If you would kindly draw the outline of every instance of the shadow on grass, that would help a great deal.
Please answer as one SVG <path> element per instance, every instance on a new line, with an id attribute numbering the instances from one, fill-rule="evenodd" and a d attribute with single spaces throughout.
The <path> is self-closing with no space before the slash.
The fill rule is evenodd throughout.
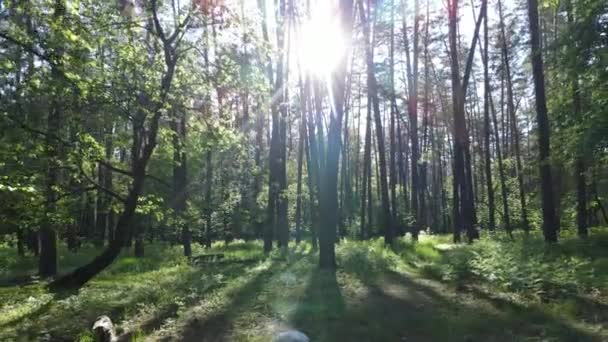
<path id="1" fill-rule="evenodd" d="M 432 340 L 442 339 L 473 341 L 481 340 L 504 341 L 524 340 L 532 338 L 561 341 L 602 341 L 601 337 L 579 329 L 558 318 L 554 317 L 535 307 L 524 306 L 504 299 L 492 296 L 482 291 L 473 288 L 470 292 L 473 298 L 464 298 L 457 294 L 451 298 L 440 292 L 445 288 L 435 288 L 412 280 L 401 274 L 391 272 L 385 280 L 403 286 L 409 290 L 409 303 L 420 303 L 416 306 L 418 318 L 414 320 L 415 325 L 410 325 L 408 331 L 422 333 L 430 331 L 435 335 L 439 327 L 449 334 L 434 336 Z M 404 298 L 398 298 L 383 291 L 395 304 L 404 302 Z M 425 332 L 419 328 L 424 327 Z"/>
<path id="2" fill-rule="evenodd" d="M 224 341 L 230 331 L 231 322 L 236 314 L 243 308 L 244 308 L 256 297 L 256 293 L 260 291 L 265 284 L 267 279 L 273 270 L 269 269 L 257 274 L 237 291 L 236 293 L 232 294 L 229 304 L 225 307 L 217 311 L 213 311 L 210 315 L 201 319 L 195 317 L 189 320 L 181 333 L 180 341 Z"/>
<path id="3" fill-rule="evenodd" d="M 36 284 L 40 282 L 40 278 L 34 275 L 20 275 L 10 278 L 0 278 L 0 288 L 20 287 L 30 285 Z"/>
<path id="4" fill-rule="evenodd" d="M 460 293 L 433 281 L 420 280 L 392 271 L 390 262 L 383 262 L 385 256 L 372 249 L 364 253 L 356 251 L 342 254 L 343 271 L 346 277 L 352 276 L 364 285 L 365 291 L 345 300 L 335 278 L 316 271 L 312 275 L 306 291 L 291 322 L 295 328 L 303 331 L 314 341 L 481 341 L 521 341 L 530 339 L 560 341 L 601 341 L 604 337 L 582 329 L 537 307 L 523 305 L 478 293 Z M 409 255 L 418 254 L 422 251 L 428 253 L 425 260 L 432 261 L 435 257 L 434 252 L 423 249 L 419 246 L 407 246 Z M 442 255 L 434 261 L 441 260 Z"/>
<path id="5" fill-rule="evenodd" d="M 573 326 L 563 319 L 554 316 L 533 305 L 529 306 L 525 306 L 491 294 L 484 291 L 476 287 L 467 287 L 466 291 L 470 293 L 474 297 L 488 302 L 505 314 L 505 317 L 509 319 L 510 323 L 525 331 L 529 327 L 542 327 L 543 337 L 552 337 L 558 340 L 565 341 L 604 341 L 604 337 L 597 336 Z M 608 308 L 606 305 L 602 305 L 596 302 L 588 303 L 590 305 L 601 305 L 601 307 L 597 307 L 598 312 L 603 312 L 605 317 Z M 584 302 L 584 298 L 580 297 L 575 297 L 579 300 Z"/>
<path id="6" fill-rule="evenodd" d="M 321 281 L 311 281 L 310 289 L 301 301 L 300 308 L 292 321 L 294 326 L 308 334 L 312 341 L 519 341 L 532 339 L 560 341 L 600 341 L 601 338 L 575 328 L 564 322 L 533 308 L 522 307 L 510 302 L 497 303 L 487 298 L 461 299 L 458 295 L 448 296 L 443 292 L 444 288 L 423 284 L 397 273 L 388 273 L 374 284 L 369 284 L 367 293 L 359 299 L 349 298 L 348 305 L 344 305 L 339 287 L 327 276 L 320 276 Z"/>
<path id="7" fill-rule="evenodd" d="M 233 291 L 222 295 L 229 296 L 228 303 L 213 311 L 207 316 L 201 318 L 197 317 L 190 318 L 180 333 L 179 341 L 230 341 L 234 321 L 239 314 L 252 310 L 251 305 L 257 301 L 257 297 L 264 289 L 274 275 L 281 273 L 300 260 L 308 255 L 304 253 L 296 253 L 290 262 L 285 262 L 279 259 L 269 258 L 271 264 L 264 270 L 258 272 L 249 279 L 246 280 L 244 284 Z M 255 308 L 259 314 L 260 308 Z"/>
<path id="8" fill-rule="evenodd" d="M 304 295 L 299 301 L 295 312 L 290 320 L 295 327 L 303 331 L 310 336 L 315 336 L 314 340 L 320 339 L 331 336 L 333 332 L 333 327 L 337 322 L 341 321 L 346 309 L 346 305 L 336 278 L 336 271 L 326 271 L 315 268 L 310 275 Z"/>
<path id="9" fill-rule="evenodd" d="M 108 315 L 114 322 L 119 324 L 131 315 L 137 313 L 142 305 L 154 308 L 153 313 L 145 321 L 137 323 L 135 331 L 150 331 L 161 326 L 164 321 L 176 315 L 179 308 L 175 303 L 175 298 L 186 298 L 184 305 L 192 304 L 187 300 L 199 299 L 208 292 L 224 285 L 226 282 L 208 283 L 207 278 L 202 278 L 200 272 L 194 269 L 188 269 L 188 272 L 178 274 L 170 273 L 165 274 L 152 271 L 134 274 L 130 277 L 107 276 L 93 281 L 86 287 L 79 291 L 60 291 L 38 309 L 3 323 L 3 326 L 16 328 L 15 332 L 19 338 L 30 340 L 38 340 L 43 332 L 48 333 L 53 340 L 74 340 L 80 332 L 88 330 L 95 319 L 101 315 Z M 229 279 L 238 276 L 245 270 L 245 265 L 236 264 L 222 267 L 221 272 Z M 18 326 L 27 320 L 31 322 L 26 330 Z M 220 272 L 218 268 L 212 267 L 209 272 Z M 150 286 L 141 285 L 149 282 Z M 0 339 L 5 335 L 0 334 Z"/>

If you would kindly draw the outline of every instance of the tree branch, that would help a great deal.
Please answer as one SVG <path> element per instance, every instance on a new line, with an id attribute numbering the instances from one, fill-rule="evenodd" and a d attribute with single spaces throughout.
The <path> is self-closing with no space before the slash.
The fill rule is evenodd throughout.
<path id="1" fill-rule="evenodd" d="M 109 162 L 99 159 L 98 158 L 97 162 L 111 171 L 125 175 L 130 177 L 134 177 L 132 172 L 118 168 L 114 166 Z M 146 174 L 145 177 L 153 180 L 168 188 L 169 188 L 173 187 L 168 183 L 160 178 L 156 176 L 148 174 Z"/>
<path id="2" fill-rule="evenodd" d="M 462 92 L 466 95 L 467 88 L 471 72 L 475 51 L 476 44 L 479 34 L 481 23 L 485 9 L 487 5 L 487 0 L 482 0 L 482 5 L 477 19 L 474 33 L 466 63 L 465 72 L 462 83 Z"/>
<path id="3" fill-rule="evenodd" d="M 34 47 L 19 41 L 13 37 L 3 32 L 0 32 L 0 37 L 9 42 L 20 47 L 26 51 L 36 56 L 45 61 L 50 65 L 51 69 L 59 75 L 68 83 L 80 94 L 80 89 L 66 74 L 57 64 L 52 57 L 47 54 L 36 49 Z"/>
<path id="4" fill-rule="evenodd" d="M 81 164 L 80 163 L 78 167 L 80 172 L 87 181 L 91 184 L 97 189 L 101 190 L 107 194 L 119 200 L 124 203 L 125 201 L 126 203 L 126 198 L 123 197 L 111 190 L 99 184 L 91 178 L 88 175 L 83 169 Z"/>

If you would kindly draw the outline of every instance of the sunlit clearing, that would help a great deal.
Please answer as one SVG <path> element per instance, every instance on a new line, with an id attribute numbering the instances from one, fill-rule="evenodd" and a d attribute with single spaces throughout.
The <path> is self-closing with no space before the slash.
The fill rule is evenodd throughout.
<path id="1" fill-rule="evenodd" d="M 299 58 L 305 71 L 309 72 L 318 76 L 325 76 L 332 72 L 340 61 L 346 47 L 343 35 L 334 5 L 335 1 L 321 0 L 312 5 L 311 3 L 311 18 L 301 24 L 298 42 L 297 40 L 298 48 Z"/>

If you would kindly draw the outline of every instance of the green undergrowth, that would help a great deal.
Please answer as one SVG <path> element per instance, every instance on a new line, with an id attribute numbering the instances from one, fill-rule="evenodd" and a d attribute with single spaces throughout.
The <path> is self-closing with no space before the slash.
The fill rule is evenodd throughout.
<path id="1" fill-rule="evenodd" d="M 487 283 L 503 291 L 521 293 L 544 300 L 570 295 L 578 295 L 601 292 L 605 293 L 608 289 L 608 231 L 597 230 L 586 240 L 564 234 L 561 241 L 556 244 L 546 244 L 538 234 L 523 235 L 515 236 L 515 242 L 505 237 L 486 235 L 471 245 L 460 245 L 445 249 L 437 248 L 432 252 L 421 256 L 417 251 L 418 265 L 424 274 L 445 281 L 459 283 L 476 282 Z"/>
<path id="2" fill-rule="evenodd" d="M 119 323 L 121 331 L 130 331 L 133 337 L 140 335 L 139 329 L 150 330 L 155 328 L 156 323 L 153 318 L 175 316 L 180 309 L 209 291 L 225 284 L 263 256 L 257 242 L 237 242 L 227 247 L 216 243 L 211 250 L 205 250 L 197 245 L 193 245 L 193 254 L 224 253 L 226 263 L 219 264 L 191 265 L 182 254 L 181 247 L 161 244 L 146 245 L 145 258 L 135 258 L 130 251 L 124 251 L 113 264 L 76 293 L 50 294 L 45 288 L 46 282 L 34 282 L 21 286 L 13 284 L 13 280 L 23 276 L 35 274 L 35 260 L 29 257 L 16 261 L 12 258 L 3 259 L 3 282 L 0 286 L 0 340 L 72 340 L 80 335 L 84 341 L 90 337 L 88 331 L 91 324 L 98 315 L 106 314 Z M 60 273 L 65 273 L 90 260 L 101 251 L 85 246 L 76 253 L 71 253 L 61 246 L 59 250 Z M 3 248 L 0 252 L 4 255 L 15 251 Z M 231 262 L 246 260 L 250 263 Z"/>
<path id="3" fill-rule="evenodd" d="M 120 333 L 132 340 L 235 341 L 270 341 L 277 332 L 292 328 L 303 331 L 314 341 L 398 341 L 402 340 L 431 341 L 445 340 L 456 341 L 600 341 L 608 339 L 607 273 L 608 234 L 598 229 L 586 241 L 564 234 L 558 244 L 546 245 L 538 234 L 518 235 L 513 242 L 498 235 L 483 234 L 482 239 L 472 244 L 452 245 L 450 236 L 423 236 L 414 244 L 407 238 L 399 239 L 388 249 L 380 238 L 366 241 L 343 240 L 336 246 L 337 272 L 319 271 L 317 253 L 306 243 L 273 252 L 266 258 L 260 241 L 235 241 L 229 244 L 215 243 L 209 251 L 194 244 L 193 255 L 224 254 L 222 259 L 194 264 L 182 256 L 181 247 L 158 244 L 146 245 L 146 257 L 137 259 L 126 250 L 115 263 L 76 293 L 50 294 L 44 289 L 44 282 L 18 286 L 7 283 L 0 287 L 0 340 L 91 341 L 90 326 L 97 316 L 107 313 L 117 325 Z M 88 246 L 73 254 L 61 248 L 61 271 L 65 272 L 87 261 L 100 251 Z M 27 265 L 35 270 L 35 264 L 24 260 L 3 261 L 3 280 L 23 274 L 16 271 Z M 2 254 L 15 251 L 0 248 Z"/>

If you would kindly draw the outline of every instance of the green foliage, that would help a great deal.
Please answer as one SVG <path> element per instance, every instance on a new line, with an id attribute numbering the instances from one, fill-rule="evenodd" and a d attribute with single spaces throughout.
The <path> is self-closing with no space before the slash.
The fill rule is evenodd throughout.
<path id="1" fill-rule="evenodd" d="M 604 252 L 608 237 L 605 233 L 597 233 L 592 239 L 582 240 L 572 237 L 557 245 L 546 245 L 539 236 L 531 236 L 519 241 L 511 241 L 506 238 L 493 237 L 484 239 L 470 246 L 458 246 L 444 251 L 439 259 L 421 268 L 425 273 L 444 280 L 457 283 L 478 282 L 486 283 L 501 290 L 544 299 L 557 298 L 570 295 L 582 295 L 596 290 L 607 291 L 606 264 L 608 260 L 608 255 Z"/>
<path id="2" fill-rule="evenodd" d="M 389 249 L 385 248 L 383 240 L 379 238 L 368 242 L 361 242 L 350 240 L 342 240 L 336 249 L 336 254 L 339 266 L 348 272 L 368 281 L 390 270 L 395 268 L 398 262 L 398 258 L 396 254 Z"/>
<path id="3" fill-rule="evenodd" d="M 606 234 L 593 234 L 597 243 L 567 238 L 557 246 L 545 246 L 539 237 L 532 236 L 525 242 L 519 234 L 515 242 L 489 235 L 473 245 L 453 246 L 449 236 L 421 235 L 419 244 L 400 238 L 388 249 L 381 239 L 366 241 L 341 240 L 337 248 L 338 268 L 336 273 L 317 270 L 317 257 L 308 243 L 291 244 L 284 255 L 277 251 L 266 259 L 260 241 L 215 242 L 209 251 L 194 243 L 193 254 L 224 253 L 224 260 L 192 266 L 182 255 L 180 248 L 157 244 L 146 245 L 146 258 L 134 258 L 127 251 L 107 270 L 78 292 L 54 296 L 46 292 L 42 283 L 16 287 L 0 287 L 0 336 L 1 340 L 55 338 L 91 341 L 90 325 L 99 314 L 108 314 L 117 325 L 119 333 L 129 333 L 132 340 L 183 339 L 193 335 L 202 338 L 221 336 L 228 340 L 267 341 L 285 326 L 298 328 L 317 341 L 332 341 L 345 337 L 363 340 L 393 340 L 404 336 L 418 340 L 523 340 L 542 336 L 556 340 L 599 340 L 606 335 L 601 325 L 607 319 L 599 304 L 606 292 Z M 97 250 L 84 248 L 76 255 L 62 249 L 63 264 L 71 267 L 95 255 Z M 13 262 L 5 265 L 5 277 L 12 278 L 24 265 Z M 448 286 L 420 277 L 431 269 L 439 272 L 428 274 L 443 280 Z M 489 292 L 470 294 L 458 290 L 466 287 L 487 288 Z M 525 259 L 537 259 L 530 262 L 543 269 L 535 270 L 519 263 Z M 4 246 L 0 251 L 3 258 L 14 251 Z M 535 293 L 543 285 L 554 295 Z M 496 298 L 484 299 L 489 293 L 496 294 Z M 583 276 L 592 267 L 595 273 Z M 542 306 L 537 306 L 538 298 L 544 301 Z M 552 282 L 561 290 L 546 285 Z M 413 313 L 404 320 L 404 312 Z M 578 285 L 569 286 L 574 278 Z"/>

